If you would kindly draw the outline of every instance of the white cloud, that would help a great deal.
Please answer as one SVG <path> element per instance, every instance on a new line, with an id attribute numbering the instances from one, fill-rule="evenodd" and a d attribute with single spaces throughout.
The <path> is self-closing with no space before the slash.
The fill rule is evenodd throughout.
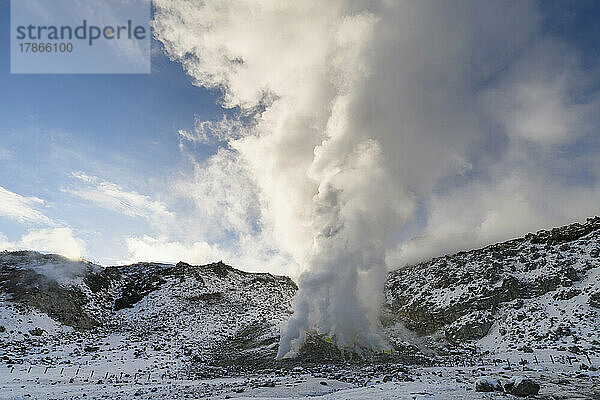
<path id="1" fill-rule="evenodd" d="M 60 228 L 37 229 L 31 230 L 22 236 L 18 242 L 14 243 L 9 242 L 0 232 L 0 248 L 7 250 L 31 250 L 54 253 L 71 258 L 79 258 L 84 256 L 86 251 L 85 242 L 75 236 L 73 230 L 68 227 L 58 227 Z"/>
<path id="2" fill-rule="evenodd" d="M 37 209 L 44 207 L 45 203 L 43 200 L 36 197 L 26 197 L 10 191 L 0 186 L 0 217 L 3 217 L 15 220 L 21 223 L 32 224 L 56 225 L 54 222 L 40 211 Z"/>
<path id="3" fill-rule="evenodd" d="M 125 264 L 143 261 L 174 263 L 181 261 L 198 265 L 221 261 L 249 272 L 260 272 L 269 271 L 273 273 L 282 275 L 297 274 L 290 259 L 275 252 L 270 245 L 265 246 L 267 241 L 262 238 L 248 236 L 242 237 L 234 247 L 224 247 L 201 240 L 184 242 L 173 240 L 165 236 L 154 236 L 146 235 L 141 237 L 131 237 L 126 239 L 128 257 L 119 263 Z M 282 269 L 282 265 L 287 266 Z"/>
<path id="4" fill-rule="evenodd" d="M 37 209 L 46 206 L 45 201 L 36 197 L 26 197 L 0 187 L 0 217 L 9 218 L 27 226 L 37 226 L 31 229 L 16 242 L 10 242 L 0 231 L 0 249 L 11 250 L 21 249 L 55 253 L 74 258 L 82 257 L 85 253 L 85 244 L 83 240 L 75 237 L 72 229 L 61 222 L 48 217 Z M 49 226 L 49 228 L 40 228 L 40 226 Z"/>
<path id="5" fill-rule="evenodd" d="M 193 131 L 185 130 L 179 130 L 178 133 L 181 139 L 194 143 L 208 144 L 216 142 L 225 142 L 225 141 L 243 136 L 246 128 L 238 117 L 228 117 L 227 115 L 223 115 L 221 119 L 213 121 L 209 120 L 203 120 L 196 116 L 194 129 Z"/>
<path id="6" fill-rule="evenodd" d="M 141 237 L 133 237 L 126 240 L 128 250 L 130 259 L 124 263 L 146 261 L 174 263 L 182 261 L 193 264 L 205 264 L 221 260 L 222 252 L 216 246 L 212 246 L 205 242 L 195 242 L 188 245 L 179 242 L 171 241 L 165 237 L 158 238 L 147 236 Z"/>
<path id="7" fill-rule="evenodd" d="M 75 237 L 71 228 L 65 227 L 60 228 L 33 230 L 22 236 L 18 246 L 24 249 L 36 250 L 44 252 L 51 252 L 72 258 L 78 258 L 83 256 L 86 250 L 84 241 Z"/>
<path id="8" fill-rule="evenodd" d="M 120 262 L 154 261 L 171 262 L 183 261 L 199 264 L 221 260 L 246 270 L 261 271 L 268 270 L 275 273 L 298 274 L 297 265 L 288 257 L 277 250 L 267 228 L 262 230 L 257 189 L 236 151 L 222 149 L 202 163 L 193 162 L 193 173 L 179 178 L 169 186 L 169 200 L 180 205 L 176 212 L 170 211 L 164 203 L 154 200 L 149 196 L 124 190 L 121 186 L 81 172 L 73 173 L 73 177 L 84 183 L 84 188 L 69 188 L 64 191 L 85 199 L 99 206 L 125 215 L 145 218 L 153 224 L 151 230 L 141 237 L 128 237 L 125 241 L 127 245 L 127 258 Z"/>
<path id="9" fill-rule="evenodd" d="M 82 172 L 74 172 L 71 176 L 85 183 L 86 187 L 75 189 L 63 189 L 63 191 L 82 198 L 106 209 L 133 217 L 139 217 L 158 222 L 164 221 L 174 217 L 174 213 L 168 210 L 167 206 L 163 203 L 153 199 L 149 196 L 126 190 L 114 183 L 106 181 L 94 176 L 90 176 Z"/>

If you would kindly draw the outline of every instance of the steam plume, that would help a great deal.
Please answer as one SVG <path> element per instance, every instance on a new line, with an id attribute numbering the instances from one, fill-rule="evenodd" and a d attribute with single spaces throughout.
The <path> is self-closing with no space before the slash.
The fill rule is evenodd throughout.
<path id="1" fill-rule="evenodd" d="M 172 59 L 179 60 L 197 85 L 222 90 L 224 106 L 240 110 L 240 121 L 232 121 L 216 136 L 228 146 L 214 156 L 235 159 L 248 170 L 258 193 L 260 240 L 273 240 L 281 253 L 289 255 L 302 269 L 295 313 L 282 332 L 278 357 L 295 354 L 308 329 L 317 329 L 334 337 L 340 346 L 383 346 L 378 330 L 379 297 L 387 270 L 386 260 L 401 263 L 429 256 L 452 247 L 467 247 L 595 210 L 594 202 L 571 197 L 572 181 L 556 179 L 547 188 L 531 184 L 548 178 L 547 166 L 559 162 L 567 166 L 571 154 L 557 155 L 553 148 L 588 140 L 589 155 L 580 159 L 588 173 L 597 174 L 598 162 L 592 162 L 598 143 L 589 139 L 589 127 L 594 125 L 595 93 L 576 103 L 572 96 L 583 73 L 574 54 L 565 44 L 541 34 L 538 11 L 533 2 L 346 0 L 321 1 L 239 0 L 222 1 L 156 0 L 155 33 Z M 534 207 L 549 190 L 582 206 L 575 211 L 565 212 L 557 205 Z M 600 199 L 597 184 L 582 187 L 590 199 Z M 187 132 L 181 136 L 198 142 L 206 139 L 205 129 L 195 138 Z M 406 240 L 417 234 L 425 236 L 417 242 Z"/>

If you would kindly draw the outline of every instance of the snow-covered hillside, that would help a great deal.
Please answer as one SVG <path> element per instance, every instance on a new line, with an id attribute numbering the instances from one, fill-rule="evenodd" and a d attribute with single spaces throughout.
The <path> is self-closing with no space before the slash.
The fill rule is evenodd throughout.
<path id="1" fill-rule="evenodd" d="M 552 350 L 560 353 L 600 355 L 600 218 L 591 218 L 584 224 L 574 224 L 548 231 L 542 231 L 517 239 L 475 250 L 442 257 L 423 263 L 398 270 L 390 274 L 386 286 L 386 326 L 391 334 L 409 329 L 419 334 L 418 339 L 439 351 L 452 346 L 471 347 L 492 354 L 510 353 L 516 351 L 527 353 Z"/>
<path id="2" fill-rule="evenodd" d="M 539 399 L 600 398 L 597 367 L 600 361 L 600 217 L 574 224 L 475 250 L 442 257 L 389 273 L 381 321 L 393 350 L 392 354 L 355 355 L 341 352 L 323 337 L 312 333 L 298 360 L 274 361 L 280 326 L 292 314 L 292 299 L 298 288 L 290 278 L 261 273 L 246 273 L 219 262 L 202 266 L 149 263 L 104 267 L 84 261 L 26 251 L 0 253 L 0 398 L 50 397 L 59 398 L 81 398 L 83 391 L 91 397 L 130 398 L 135 395 L 151 398 L 211 397 L 216 396 L 257 398 L 321 396 L 328 398 L 426 398 L 429 394 L 441 399 L 482 398 L 475 390 L 477 379 L 501 380 L 505 384 L 524 375 L 541 383 Z M 504 397 L 499 392 L 487 398 Z"/>
<path id="3" fill-rule="evenodd" d="M 56 255 L 44 255 L 34 252 L 2 252 L 0 256 L 0 287 L 2 294 L 0 321 L 1 356 L 8 362 L 53 365 L 98 357 L 125 360 L 144 360 L 163 359 L 178 364 L 169 371 L 188 370 L 197 362 L 216 359 L 223 364 L 227 359 L 257 354 L 256 358 L 273 358 L 280 325 L 291 312 L 291 299 L 297 288 L 289 278 L 255 273 L 246 273 L 220 263 L 198 266 L 181 263 L 170 265 L 146 263 L 104 268 L 82 261 L 72 261 Z"/>

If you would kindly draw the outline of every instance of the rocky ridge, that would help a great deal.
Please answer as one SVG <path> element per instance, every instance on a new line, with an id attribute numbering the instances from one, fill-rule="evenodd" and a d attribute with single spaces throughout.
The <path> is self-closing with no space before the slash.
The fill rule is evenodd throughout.
<path id="1" fill-rule="evenodd" d="M 600 352 L 599 334 L 600 326 L 598 302 L 600 294 L 600 218 L 594 217 L 581 224 L 577 223 L 550 230 L 545 230 L 516 239 L 478 249 L 441 257 L 391 272 L 386 283 L 384 322 L 388 332 L 394 332 L 401 328 L 407 329 L 437 350 L 450 346 L 476 345 L 480 350 L 495 353 L 513 350 L 531 351 L 550 349 L 561 351 L 568 350 L 575 352 Z"/>

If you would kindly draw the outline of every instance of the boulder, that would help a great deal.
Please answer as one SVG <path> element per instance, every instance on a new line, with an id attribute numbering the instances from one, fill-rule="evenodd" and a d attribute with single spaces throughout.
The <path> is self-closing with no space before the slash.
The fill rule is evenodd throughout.
<path id="1" fill-rule="evenodd" d="M 537 395 L 540 389 L 540 385 L 535 382 L 527 377 L 518 376 L 512 378 L 505 384 L 504 388 L 506 392 L 514 395 L 523 397 L 531 395 Z"/>
<path id="2" fill-rule="evenodd" d="M 503 390 L 502 386 L 498 380 L 487 378 L 480 378 L 476 381 L 475 386 L 475 390 L 478 392 L 486 392 L 503 391 Z"/>
<path id="3" fill-rule="evenodd" d="M 29 334 L 33 336 L 40 336 L 46 331 L 38 327 L 31 330 L 29 330 Z"/>

